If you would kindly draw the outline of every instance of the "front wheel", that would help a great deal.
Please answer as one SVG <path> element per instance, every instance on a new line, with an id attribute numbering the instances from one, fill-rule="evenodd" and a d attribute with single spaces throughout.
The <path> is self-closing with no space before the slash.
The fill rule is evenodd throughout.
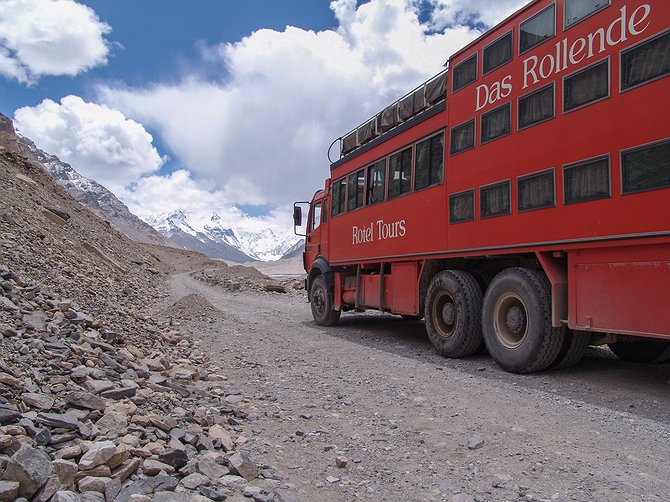
<path id="1" fill-rule="evenodd" d="M 549 281 L 544 274 L 535 270 L 523 268 L 509 268 L 497 274 L 490 284 L 484 297 L 482 317 L 483 336 L 488 350 L 495 361 L 506 370 L 515 373 L 526 373 L 546 369 L 557 359 L 563 346 L 565 330 L 561 328 L 553 328 L 551 321 L 551 290 Z"/>
<path id="2" fill-rule="evenodd" d="M 339 320 L 341 312 L 333 309 L 333 301 L 331 292 L 328 289 L 325 279 L 323 275 L 319 275 L 314 280 L 311 287 L 310 294 L 311 309 L 315 322 L 322 326 L 334 326 Z"/>

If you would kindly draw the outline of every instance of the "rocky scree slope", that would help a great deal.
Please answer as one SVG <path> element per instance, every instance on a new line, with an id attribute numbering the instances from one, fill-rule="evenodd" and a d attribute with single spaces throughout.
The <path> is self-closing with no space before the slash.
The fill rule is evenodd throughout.
<path id="1" fill-rule="evenodd" d="M 281 484 L 269 466 L 257 466 L 243 451 L 248 438 L 243 396 L 200 348 L 168 323 L 147 315 L 151 306 L 168 295 L 166 279 L 173 270 L 151 247 L 136 244 L 75 200 L 17 143 L 10 124 L 0 123 L 0 352 L 0 500 L 70 501 L 153 500 L 296 500 Z M 176 253 L 185 262 L 196 253 L 161 250 Z M 201 263 L 215 264 L 202 257 L 196 257 Z"/>
<path id="2" fill-rule="evenodd" d="M 170 245 L 170 241 L 152 227 L 133 214 L 111 191 L 95 181 L 79 174 L 71 165 L 61 161 L 57 156 L 49 154 L 40 149 L 28 138 L 17 135 L 20 142 L 29 150 L 32 155 L 53 177 L 57 183 L 64 187 L 69 194 L 132 239 L 139 242 Z"/>

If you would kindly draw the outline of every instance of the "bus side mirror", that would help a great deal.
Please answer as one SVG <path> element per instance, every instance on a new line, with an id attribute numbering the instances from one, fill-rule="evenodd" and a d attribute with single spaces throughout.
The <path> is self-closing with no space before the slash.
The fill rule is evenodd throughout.
<path id="1" fill-rule="evenodd" d="M 298 206 L 294 206 L 293 219 L 295 228 L 296 227 L 300 227 L 302 224 L 302 208 Z"/>

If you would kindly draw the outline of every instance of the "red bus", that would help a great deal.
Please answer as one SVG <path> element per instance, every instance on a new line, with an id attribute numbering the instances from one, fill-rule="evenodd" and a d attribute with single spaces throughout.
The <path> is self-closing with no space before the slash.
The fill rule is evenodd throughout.
<path id="1" fill-rule="evenodd" d="M 670 78 L 670 3 L 666 0 L 534 0 L 448 59 L 445 70 L 340 139 L 340 158 L 331 164 L 331 176 L 310 202 L 304 257 L 308 297 L 316 323 L 334 326 L 342 311 L 382 310 L 412 319 L 424 318 L 428 336 L 438 352 L 447 357 L 465 357 L 484 345 L 501 368 L 520 373 L 573 365 L 590 345 L 606 344 L 623 360 L 658 361 L 670 358 Z M 295 206 L 294 223 L 302 222 L 300 206 Z"/>

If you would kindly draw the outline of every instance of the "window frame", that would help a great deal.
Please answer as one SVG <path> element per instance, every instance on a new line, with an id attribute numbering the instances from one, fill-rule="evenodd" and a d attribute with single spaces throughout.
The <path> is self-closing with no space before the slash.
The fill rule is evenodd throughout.
<path id="1" fill-rule="evenodd" d="M 612 197 L 612 172 L 611 157 L 609 153 L 593 157 L 566 164 L 562 166 L 563 195 L 563 205 L 567 206 L 577 204 L 610 198 Z M 608 163 L 608 193 L 605 195 L 589 196 L 589 197 L 577 200 L 568 201 L 566 197 L 566 171 L 572 168 L 606 159 Z"/>
<path id="2" fill-rule="evenodd" d="M 414 155 L 414 143 L 406 145 L 398 149 L 386 156 L 387 160 L 387 174 L 386 195 L 384 200 L 387 201 L 404 196 L 413 192 Z M 391 178 L 392 173 L 391 170 L 391 158 L 395 155 L 400 155 L 407 150 L 410 150 L 410 154 L 409 189 L 405 192 L 399 192 L 398 194 L 391 196 L 391 185 L 393 180 Z"/>
<path id="3" fill-rule="evenodd" d="M 662 32 L 654 34 L 649 37 L 619 51 L 619 94 L 624 93 L 648 84 L 660 79 L 670 76 L 670 72 L 662 74 L 640 83 L 634 85 L 629 87 L 623 88 L 623 58 L 624 54 L 632 51 L 647 43 L 654 41 L 655 39 L 670 35 L 670 29 L 667 29 Z"/>
<path id="4" fill-rule="evenodd" d="M 331 183 L 331 187 L 332 193 L 331 198 L 334 199 L 335 193 L 335 186 L 340 182 L 344 181 L 344 196 L 343 209 L 339 212 L 339 204 L 332 203 L 331 208 L 331 217 L 335 217 L 339 215 L 347 213 L 347 175 L 342 176 Z M 338 212 L 336 213 L 334 212 L 337 206 Z M 341 194 L 341 186 L 339 191 L 338 189 L 338 193 Z"/>
<path id="5" fill-rule="evenodd" d="M 490 73 L 512 61 L 514 57 L 514 46 L 513 33 L 514 29 L 510 27 L 510 30 L 500 36 L 482 48 L 482 77 Z M 486 50 L 495 44 L 499 42 L 507 36 L 511 37 L 510 38 L 510 55 L 509 59 L 500 63 L 496 66 L 492 67 L 487 70 L 485 68 L 485 63 L 486 59 L 485 54 Z"/>
<path id="6" fill-rule="evenodd" d="M 436 186 L 438 186 L 444 183 L 445 173 L 446 134 L 444 129 L 441 130 L 419 140 L 413 143 L 412 178 L 412 192 L 424 190 Z M 440 135 L 441 133 L 443 136 L 442 159 L 440 173 L 441 171 L 440 181 L 428 184 L 428 185 L 417 188 L 416 185 L 417 161 L 416 155 L 418 150 L 417 146 L 421 143 L 428 142 Z"/>
<path id="7" fill-rule="evenodd" d="M 512 214 L 512 203 L 511 182 L 511 178 L 507 178 L 507 179 L 484 185 L 479 187 L 479 215 L 481 220 L 510 215 Z M 483 215 L 483 211 L 484 207 L 482 193 L 483 190 L 492 188 L 504 185 L 506 185 L 508 190 L 508 198 L 509 206 L 507 212 L 503 213 L 499 213 L 488 215 Z"/>
<path id="8" fill-rule="evenodd" d="M 481 115 L 480 120 L 480 145 L 484 145 L 509 135 L 512 133 L 512 119 L 511 100 Z M 498 136 L 484 140 L 483 135 L 484 121 L 486 117 L 498 112 L 505 107 L 509 108 L 508 109 L 509 117 L 509 130 L 506 132 Z"/>
<path id="9" fill-rule="evenodd" d="M 624 190 L 624 155 L 644 150 L 665 144 L 670 144 L 670 138 L 659 140 L 622 150 L 619 152 L 620 168 L 620 184 L 621 194 L 624 196 L 651 191 L 667 189 L 670 188 L 670 183 L 666 184 L 666 185 L 627 191 Z"/>
<path id="10" fill-rule="evenodd" d="M 479 67 L 478 51 L 475 51 L 472 55 L 466 58 L 455 66 L 451 73 L 452 73 L 451 81 L 452 85 L 451 88 L 451 93 L 453 94 L 468 86 L 474 82 L 476 82 L 479 77 Z M 455 88 L 455 75 L 458 68 L 467 63 L 474 58 L 475 60 L 475 75 L 474 79 L 464 84 L 457 88 Z"/>
<path id="11" fill-rule="evenodd" d="M 586 107 L 607 99 L 611 98 L 611 89 L 612 67 L 609 54 L 599 60 L 570 74 L 566 75 L 562 78 L 562 88 L 563 92 L 562 97 L 562 112 L 564 115 Z M 607 63 L 607 94 L 598 98 L 567 110 L 566 109 L 566 90 L 567 92 L 566 81 L 569 79 L 579 75 L 588 71 L 603 63 Z"/>
<path id="12" fill-rule="evenodd" d="M 449 131 L 449 156 L 452 157 L 460 154 L 467 151 L 474 149 L 476 145 L 477 127 L 477 122 L 476 117 L 468 120 L 451 128 Z M 453 146 L 452 135 L 454 130 L 467 125 L 471 123 L 473 124 L 473 140 L 472 145 L 456 152 L 452 150 Z"/>
<path id="13" fill-rule="evenodd" d="M 476 220 L 476 198 L 475 187 L 470 189 L 464 190 L 450 194 L 448 197 L 448 216 L 449 224 L 459 224 L 464 223 L 471 222 Z M 451 214 L 451 200 L 457 197 L 470 193 L 472 196 L 472 217 L 468 219 L 464 219 L 456 221 L 452 221 Z"/>
<path id="14" fill-rule="evenodd" d="M 531 50 L 556 37 L 557 25 L 557 11 L 556 2 L 548 5 L 533 15 L 527 18 L 523 21 L 519 23 L 518 28 L 518 52 L 519 56 L 526 53 Z M 553 34 L 530 46 L 523 50 L 522 50 L 521 46 L 522 36 L 522 25 L 530 21 L 543 14 L 543 13 L 553 7 L 554 13 Z"/>
<path id="15" fill-rule="evenodd" d="M 370 206 L 378 204 L 387 200 L 388 180 L 388 167 L 389 163 L 388 160 L 389 156 L 385 156 L 380 158 L 375 161 L 370 163 L 364 168 L 366 172 L 366 185 L 365 202 L 364 206 Z M 370 188 L 370 173 L 373 168 L 382 161 L 384 162 L 384 168 L 382 171 L 384 174 L 384 187 L 381 201 L 369 202 Z"/>
<path id="16" fill-rule="evenodd" d="M 556 207 L 557 192 L 556 183 L 556 171 L 554 167 L 517 177 L 517 210 L 519 213 L 523 213 Z M 551 204 L 522 209 L 521 206 L 521 195 L 520 182 L 529 179 L 547 175 L 548 174 L 552 174 L 552 202 Z"/>
<path id="17" fill-rule="evenodd" d="M 548 84 L 540 88 L 520 96 L 517 99 L 517 131 L 521 131 L 550 120 L 556 118 L 556 90 L 555 81 L 553 81 Z M 520 123 L 521 119 L 521 113 L 520 108 L 521 100 L 527 98 L 544 91 L 551 87 L 552 89 L 552 116 L 544 118 L 530 124 L 522 126 Z"/>
<path id="18" fill-rule="evenodd" d="M 574 26 L 596 14 L 601 11 L 611 6 L 611 0 L 605 0 L 606 2 L 600 7 L 581 18 L 578 19 L 568 25 L 567 22 L 567 17 L 566 19 L 568 9 L 567 8 L 566 3 L 571 0 L 565 0 L 563 6 L 563 30 L 565 31 Z"/>
<path id="19" fill-rule="evenodd" d="M 346 212 L 351 212 L 363 208 L 365 205 L 365 199 L 367 184 L 366 172 L 365 168 L 360 168 L 351 172 L 346 176 L 347 182 L 347 189 Z M 360 203 L 360 205 L 355 205 L 355 207 L 350 208 L 350 180 L 353 179 L 357 182 L 352 185 L 356 187 L 355 196 L 355 200 L 359 199 L 358 198 L 358 181 L 362 172 L 363 178 L 363 191 Z"/>

